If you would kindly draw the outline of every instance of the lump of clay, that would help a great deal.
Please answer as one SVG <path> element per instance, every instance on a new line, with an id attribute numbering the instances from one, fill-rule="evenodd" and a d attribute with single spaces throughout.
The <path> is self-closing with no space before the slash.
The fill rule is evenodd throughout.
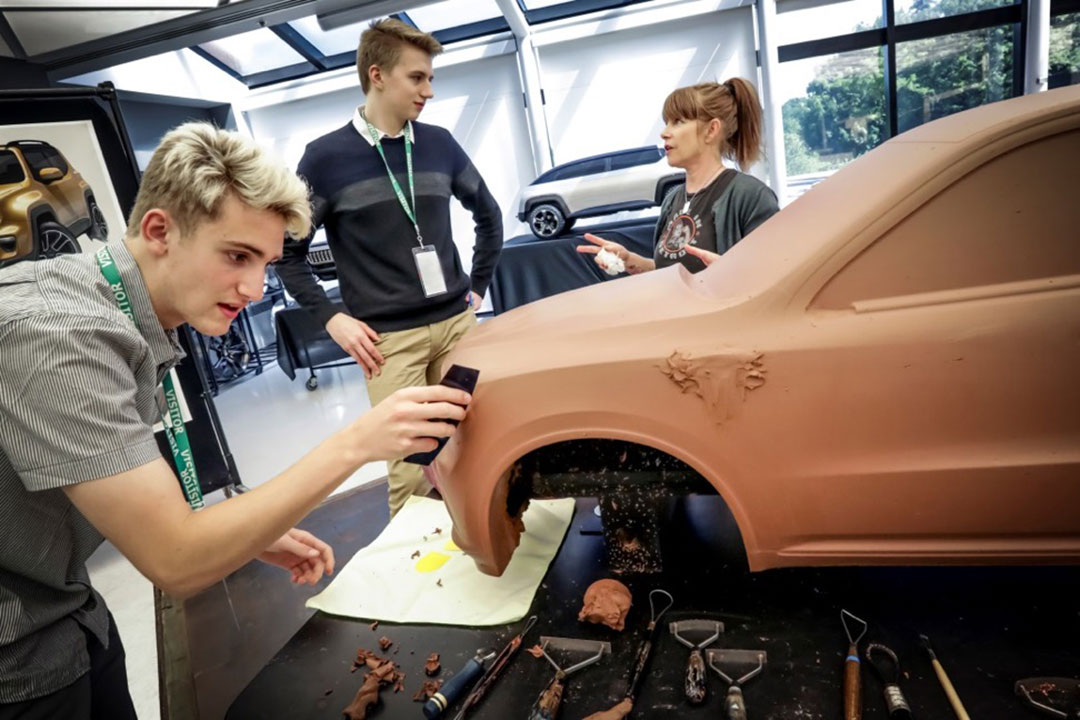
<path id="1" fill-rule="evenodd" d="M 632 604 L 632 596 L 628 588 L 619 581 L 612 579 L 602 579 L 593 583 L 586 591 L 584 598 L 584 604 L 578 616 L 579 621 L 585 621 L 602 624 L 619 631 L 624 629 L 626 616 Z"/>
<path id="2" fill-rule="evenodd" d="M 625 698 L 620 703 L 605 711 L 595 713 L 585 718 L 585 720 L 623 720 L 630 712 L 632 708 L 632 702 L 629 698 Z"/>

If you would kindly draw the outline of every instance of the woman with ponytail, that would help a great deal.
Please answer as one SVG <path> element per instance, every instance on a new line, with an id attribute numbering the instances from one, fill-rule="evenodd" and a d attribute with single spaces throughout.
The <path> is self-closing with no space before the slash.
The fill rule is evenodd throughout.
<path id="1" fill-rule="evenodd" d="M 686 169 L 686 183 L 664 199 L 654 237 L 654 255 L 650 259 L 631 252 L 621 245 L 587 233 L 584 238 L 593 244 L 578 246 L 578 252 L 593 254 L 598 265 L 610 272 L 613 254 L 619 258 L 628 273 L 634 274 L 679 263 L 694 273 L 704 268 L 779 210 L 775 194 L 764 184 L 750 175 L 725 165 L 725 161 L 736 163 L 741 170 L 749 169 L 760 157 L 763 128 L 763 115 L 754 86 L 743 78 L 733 78 L 723 83 L 703 83 L 675 90 L 666 99 L 663 109 L 665 127 L 661 134 L 670 166 Z"/>

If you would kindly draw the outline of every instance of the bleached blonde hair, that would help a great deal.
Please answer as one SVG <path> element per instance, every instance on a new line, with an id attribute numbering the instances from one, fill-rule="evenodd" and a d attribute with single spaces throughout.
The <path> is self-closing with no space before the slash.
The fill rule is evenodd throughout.
<path id="1" fill-rule="evenodd" d="M 250 139 L 237 133 L 219 129 L 207 123 L 192 122 L 178 126 L 166 134 L 155 151 L 144 173 L 127 228 L 127 236 L 139 236 L 143 216 L 151 209 L 160 208 L 167 211 L 184 235 L 191 233 L 201 222 L 218 219 L 224 199 L 231 193 L 246 205 L 257 210 L 271 210 L 286 220 L 286 234 L 294 239 L 306 237 L 310 233 L 311 209 L 307 185 L 280 161 Z"/>

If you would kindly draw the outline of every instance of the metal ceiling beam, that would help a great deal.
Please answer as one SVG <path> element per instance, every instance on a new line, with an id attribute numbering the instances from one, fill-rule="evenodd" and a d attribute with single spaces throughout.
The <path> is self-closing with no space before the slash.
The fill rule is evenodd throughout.
<path id="1" fill-rule="evenodd" d="M 270 28 L 270 30 L 319 71 L 327 70 L 326 56 L 314 45 L 290 25 L 284 23 Z"/>
<path id="2" fill-rule="evenodd" d="M 128 31 L 32 57 L 31 60 L 44 66 L 53 80 L 103 69 L 163 53 L 177 50 L 305 17 L 317 12 L 330 12 L 345 8 L 366 7 L 373 15 L 386 14 L 400 8 L 401 3 L 390 0 L 245 0 Z"/>
<path id="3" fill-rule="evenodd" d="M 59 13 L 82 12 L 129 12 L 142 11 L 165 12 L 195 12 L 208 10 L 214 7 L 209 5 L 157 6 L 147 5 L 120 6 L 112 5 L 85 5 L 63 6 L 4 6 L 0 8 L 5 13 L 39 13 L 46 12 Z"/>

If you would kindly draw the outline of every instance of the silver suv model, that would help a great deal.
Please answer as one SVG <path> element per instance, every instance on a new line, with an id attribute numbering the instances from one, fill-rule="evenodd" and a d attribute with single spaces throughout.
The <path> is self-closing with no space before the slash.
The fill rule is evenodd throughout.
<path id="1" fill-rule="evenodd" d="M 517 218 L 529 224 L 531 231 L 539 238 L 552 238 L 569 229 L 577 218 L 601 215 L 624 210 L 635 210 L 661 204 L 666 195 L 684 182 L 684 172 L 668 166 L 663 148 L 650 146 L 590 157 L 557 166 L 542 174 L 521 192 Z"/>

